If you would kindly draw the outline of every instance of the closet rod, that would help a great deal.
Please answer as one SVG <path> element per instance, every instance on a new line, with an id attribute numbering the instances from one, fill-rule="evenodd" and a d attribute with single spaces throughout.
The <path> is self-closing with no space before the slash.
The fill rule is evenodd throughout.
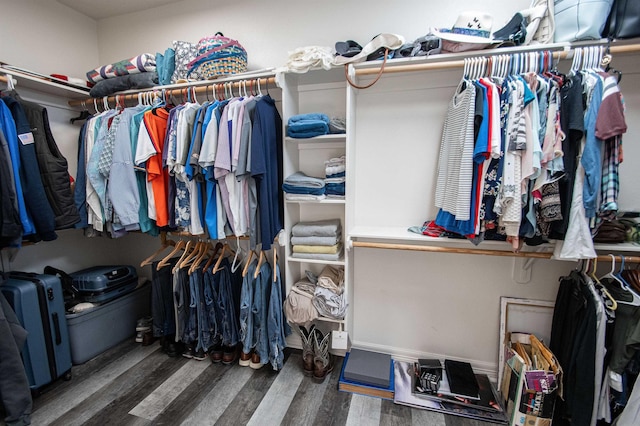
<path id="1" fill-rule="evenodd" d="M 463 68 L 465 64 L 464 59 L 447 61 L 393 66 L 387 66 L 381 71 L 384 73 L 395 73 L 417 71 L 438 70 L 456 68 Z M 608 49 L 611 54 L 622 53 L 631 53 L 640 52 L 640 44 L 623 45 L 612 46 Z M 355 69 L 356 76 L 367 75 L 374 75 L 380 73 L 380 67 L 369 68 Z M 574 51 L 555 51 L 552 53 L 555 60 L 570 58 Z M 508 53 L 502 52 L 498 49 L 488 50 L 485 56 L 489 56 L 505 54 L 516 54 L 520 52 L 514 52 Z"/>
<path id="2" fill-rule="evenodd" d="M 276 84 L 275 76 L 265 78 L 247 78 L 242 80 L 221 82 L 212 81 L 209 83 L 196 86 L 185 85 L 184 87 L 165 89 L 165 96 L 185 96 L 190 91 L 195 90 L 196 95 L 212 94 L 212 87 L 215 86 L 217 93 L 223 93 L 225 85 L 230 85 L 235 89 L 244 87 L 243 81 L 250 87 L 250 82 L 254 82 L 254 89 L 257 89 L 257 82 L 261 85 Z M 138 93 L 159 92 L 163 90 L 161 86 L 140 90 L 136 92 L 130 92 L 108 96 L 106 99 L 107 103 L 116 104 L 116 95 L 119 102 L 134 101 L 138 102 Z M 94 99 L 101 101 L 105 98 L 97 98 L 89 97 L 84 99 L 74 100 L 69 101 L 68 104 L 73 107 L 83 107 L 92 106 Z"/>
<path id="3" fill-rule="evenodd" d="M 553 254 L 548 252 L 520 252 L 516 253 L 502 250 L 474 249 L 457 248 L 434 246 L 422 246 L 406 244 L 384 243 L 357 241 L 352 241 L 352 247 L 375 248 L 386 249 L 418 251 L 463 254 L 486 255 L 508 257 L 535 258 L 544 259 L 551 259 Z M 623 256 L 625 262 L 634 263 L 640 263 L 640 256 Z M 610 262 L 612 257 L 605 255 L 600 255 L 596 257 L 598 261 Z M 619 259 L 621 256 L 617 256 Z"/>

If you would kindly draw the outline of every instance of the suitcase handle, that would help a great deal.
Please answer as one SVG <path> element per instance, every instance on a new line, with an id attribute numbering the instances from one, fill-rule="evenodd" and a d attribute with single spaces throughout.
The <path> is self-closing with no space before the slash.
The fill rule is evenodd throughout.
<path id="1" fill-rule="evenodd" d="M 56 345 L 60 345 L 62 342 L 61 332 L 60 327 L 59 320 L 57 312 L 54 312 L 52 315 L 53 324 L 55 333 L 55 341 Z"/>
<path id="2" fill-rule="evenodd" d="M 55 268 L 51 266 L 45 266 L 44 270 L 44 274 L 50 275 L 59 276 L 62 284 L 63 288 L 71 292 L 75 298 L 79 292 L 77 288 L 73 285 L 73 278 L 67 273 L 59 269 Z"/>

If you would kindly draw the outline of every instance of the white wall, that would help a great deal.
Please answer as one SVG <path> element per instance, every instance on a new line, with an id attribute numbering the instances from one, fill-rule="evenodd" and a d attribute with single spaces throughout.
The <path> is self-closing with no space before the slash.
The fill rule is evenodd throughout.
<path id="1" fill-rule="evenodd" d="M 145 52 L 163 52 L 175 39 L 194 42 L 220 31 L 226 36 L 239 40 L 247 50 L 250 69 L 283 66 L 286 62 L 289 52 L 298 47 L 316 45 L 333 47 L 336 41 L 351 39 L 363 45 L 376 35 L 383 32 L 400 34 L 410 41 L 426 34 L 430 27 L 452 27 L 460 11 L 479 10 L 494 14 L 493 29 L 497 30 L 517 12 L 530 4 L 530 0 L 500 0 L 479 2 L 472 0 L 450 0 L 446 4 L 422 0 L 380 1 L 334 0 L 245 0 L 231 1 L 185 0 L 180 2 L 146 11 L 102 20 L 98 24 L 100 64 L 119 60 Z"/>
<path id="2" fill-rule="evenodd" d="M 52 0 L 0 0 L 0 61 L 44 74 L 56 73 L 84 78 L 86 71 L 94 68 L 98 62 L 97 22 Z"/>

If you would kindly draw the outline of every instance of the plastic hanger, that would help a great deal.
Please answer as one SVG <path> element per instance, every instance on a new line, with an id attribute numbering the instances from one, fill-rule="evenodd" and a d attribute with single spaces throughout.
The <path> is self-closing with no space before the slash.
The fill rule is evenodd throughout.
<path id="1" fill-rule="evenodd" d="M 171 247 L 176 245 L 176 241 L 166 238 L 166 232 L 161 232 L 161 244 L 159 248 L 151 255 L 142 261 L 140 265 L 142 267 L 152 263 L 153 259 L 166 249 L 166 248 Z"/>
<path id="2" fill-rule="evenodd" d="M 632 295 L 632 299 L 630 302 L 624 301 L 618 301 L 618 303 L 634 306 L 640 306 L 640 295 L 629 286 L 624 279 L 618 280 L 621 284 L 622 288 Z M 624 255 L 621 258 L 621 272 L 624 268 Z M 620 273 L 620 277 L 622 277 L 621 275 Z"/>
<path id="3" fill-rule="evenodd" d="M 239 237 L 237 235 L 236 237 L 236 249 L 233 261 L 232 262 L 231 268 L 231 272 L 235 273 L 242 264 L 243 257 L 242 253 L 242 249 L 240 243 Z"/>
<path id="4" fill-rule="evenodd" d="M 163 267 L 169 265 L 169 261 L 181 250 L 184 250 L 186 246 L 186 241 L 182 240 L 179 240 L 176 244 L 173 250 L 159 262 L 156 269 L 159 270 Z"/>

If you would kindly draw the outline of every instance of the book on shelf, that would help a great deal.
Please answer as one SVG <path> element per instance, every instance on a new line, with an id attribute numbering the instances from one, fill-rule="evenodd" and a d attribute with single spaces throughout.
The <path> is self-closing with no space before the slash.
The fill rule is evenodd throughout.
<path id="1" fill-rule="evenodd" d="M 359 381 L 346 379 L 345 376 L 345 369 L 348 364 L 350 352 L 346 352 L 340 375 L 338 385 L 338 390 L 341 391 L 355 393 L 363 395 L 377 397 L 392 400 L 394 399 L 394 361 L 390 357 L 388 368 L 389 386 L 383 386 L 370 384 Z"/>

